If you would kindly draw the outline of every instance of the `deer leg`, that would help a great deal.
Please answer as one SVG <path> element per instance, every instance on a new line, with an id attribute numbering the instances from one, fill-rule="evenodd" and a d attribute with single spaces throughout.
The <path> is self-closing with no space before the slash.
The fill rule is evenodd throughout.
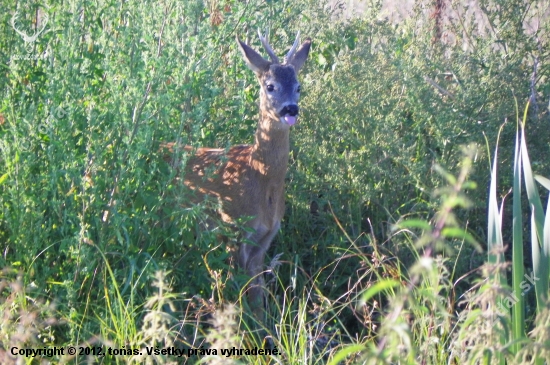
<path id="1" fill-rule="evenodd" d="M 273 239 L 279 230 L 280 226 L 280 222 L 278 222 L 272 229 L 268 229 L 262 226 L 253 234 L 248 238 L 257 245 L 247 244 L 242 244 L 239 251 L 239 264 L 252 278 L 250 286 L 248 290 L 249 305 L 253 308 L 253 313 L 259 320 L 264 312 L 265 300 L 264 302 L 265 295 L 264 288 L 265 284 L 262 271 L 263 271 L 265 255 Z"/>

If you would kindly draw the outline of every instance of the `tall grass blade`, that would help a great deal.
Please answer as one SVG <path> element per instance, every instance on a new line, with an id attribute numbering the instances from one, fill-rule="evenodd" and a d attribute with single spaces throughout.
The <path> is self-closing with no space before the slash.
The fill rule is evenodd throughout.
<path id="1" fill-rule="evenodd" d="M 501 226 L 502 222 L 502 210 L 499 210 L 496 191 L 497 191 L 497 172 L 498 148 L 500 133 L 503 130 L 501 125 L 497 139 L 491 171 L 491 177 L 489 197 L 488 218 L 488 240 L 487 244 L 488 250 L 488 262 L 495 265 L 504 262 L 504 254 L 502 232 Z M 506 277 L 499 272 L 498 272 L 490 277 L 491 282 L 499 282 L 502 286 L 506 284 Z M 499 340 L 501 344 L 505 344 L 509 338 L 502 332 L 500 332 Z M 505 360 L 503 354 L 498 354 L 498 363 L 504 364 Z M 497 303 L 497 307 L 503 307 L 501 303 Z M 499 298 L 499 302 L 503 300 L 503 298 Z"/>
<path id="2" fill-rule="evenodd" d="M 547 178 L 539 175 L 535 175 L 535 180 L 545 187 L 546 189 L 550 191 L 550 179 Z"/>
<path id="3" fill-rule="evenodd" d="M 530 206 L 532 210 L 532 223 L 531 227 L 532 231 L 531 235 L 532 239 L 531 245 L 533 262 L 533 271 L 535 279 L 535 284 L 537 308 L 537 312 L 540 313 L 548 296 L 548 283 L 549 265 L 550 265 L 548 248 L 544 246 L 544 234 L 545 218 L 539 194 L 535 183 L 535 179 L 531 167 L 530 160 L 528 155 L 525 137 L 525 124 L 527 115 L 527 105 L 521 129 L 521 153 L 526 190 Z"/>
<path id="4" fill-rule="evenodd" d="M 543 250 L 547 259 L 550 255 L 550 197 L 548 200 L 546 213 L 544 227 Z"/>
<path id="5" fill-rule="evenodd" d="M 501 229 L 502 215 L 501 211 L 499 210 L 496 191 L 497 191 L 497 174 L 498 148 L 499 138 L 497 139 L 491 172 L 491 176 L 488 209 L 488 240 L 487 244 L 488 248 L 488 262 L 494 264 L 504 262 L 502 231 Z M 500 281 L 505 281 L 505 278 L 501 278 Z M 499 132 L 499 136 L 500 138 L 500 130 Z"/>
<path id="6" fill-rule="evenodd" d="M 512 284 L 513 292 L 518 300 L 512 309 L 512 329 L 513 339 L 525 338 L 525 301 L 523 295 L 517 295 L 523 292 L 521 285 L 524 277 L 523 233 L 522 215 L 521 204 L 522 159 L 520 145 L 520 136 L 519 117 L 516 135 L 514 161 L 513 184 L 513 216 L 512 259 Z M 515 354 L 520 350 L 519 344 L 515 343 L 512 349 Z"/>

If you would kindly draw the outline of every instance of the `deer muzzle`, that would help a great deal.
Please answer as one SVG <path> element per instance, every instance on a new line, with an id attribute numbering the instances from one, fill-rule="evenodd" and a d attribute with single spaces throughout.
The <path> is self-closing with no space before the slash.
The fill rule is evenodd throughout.
<path id="1" fill-rule="evenodd" d="M 290 104 L 292 105 L 287 105 L 280 110 L 279 114 L 287 124 L 291 126 L 295 124 L 297 118 L 296 118 L 299 112 L 299 106 L 295 104 Z"/>

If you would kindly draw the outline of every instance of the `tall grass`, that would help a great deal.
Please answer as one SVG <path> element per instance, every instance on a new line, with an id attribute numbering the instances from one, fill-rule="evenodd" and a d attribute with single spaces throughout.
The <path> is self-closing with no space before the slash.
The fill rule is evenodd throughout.
<path id="1" fill-rule="evenodd" d="M 534 285 L 536 302 L 536 312 L 539 317 L 547 307 L 549 289 L 548 282 L 550 257 L 548 254 L 550 250 L 547 226 L 550 224 L 549 211 L 544 212 L 536 185 L 537 179 L 550 191 L 547 178 L 533 174 L 527 148 L 525 128 L 528 112 L 529 104 L 527 104 L 522 120 L 518 117 L 514 160 L 513 183 L 513 206 L 512 275 L 512 291 L 508 296 L 501 298 L 498 303 L 499 307 L 507 312 L 511 309 L 511 334 L 502 333 L 501 340 L 503 344 L 512 341 L 512 354 L 518 354 L 522 348 L 522 344 L 525 340 L 527 324 L 525 320 L 525 295 Z M 497 159 L 497 151 L 495 151 L 491 184 L 489 203 L 492 208 L 489 212 L 489 231 L 494 233 L 488 242 L 489 262 L 495 264 L 504 262 L 502 234 L 501 224 L 503 208 L 499 209 L 497 205 L 496 188 L 497 175 L 496 171 Z M 521 206 L 522 200 L 522 178 L 523 176 L 528 200 L 531 211 L 531 223 L 530 228 L 532 260 L 531 275 L 525 274 L 523 249 L 527 246 L 523 239 L 522 212 Z M 540 364 L 544 363 L 543 358 L 536 358 L 535 363 Z M 501 284 L 506 284 L 506 277 L 502 276 L 500 280 Z M 500 252 L 497 258 L 491 252 Z"/>
<path id="2" fill-rule="evenodd" d="M 466 7 L 452 1 L 437 9 L 430 1 L 418 1 L 410 17 L 396 25 L 380 17 L 381 1 L 366 1 L 364 14 L 343 20 L 345 2 L 232 0 L 139 2 L 8 2 L 0 0 L 4 12 L 0 13 L 0 246 L 1 362 L 106 363 L 213 363 L 227 361 L 246 364 L 403 363 L 501 362 L 518 363 L 548 357 L 548 218 L 537 190 L 550 168 L 546 104 L 550 96 L 548 68 L 537 64 L 548 57 L 549 23 L 528 27 L 546 11 L 548 2 L 491 1 Z M 158 152 L 160 143 L 170 141 L 221 148 L 252 141 L 257 117 L 258 84 L 237 53 L 236 34 L 260 49 L 256 29 L 270 28 L 270 43 L 283 55 L 298 30 L 313 39 L 312 53 L 301 75 L 302 93 L 300 121 L 292 131 L 290 164 L 286 187 L 287 213 L 265 266 L 269 303 L 267 321 L 257 324 L 242 301 L 247 277 L 229 266 L 228 257 L 240 239 L 234 224 L 205 229 L 216 202 L 191 203 L 189 190 L 177 183 L 178 170 L 187 160 L 183 154 L 167 164 Z M 92 355 L 25 358 L 10 355 L 11 347 L 40 348 L 78 346 L 144 350 L 148 348 L 278 348 L 279 355 L 175 356 L 165 354 L 97 357 Z M 516 99 L 531 102 L 516 132 L 502 121 L 516 116 Z M 489 150 L 462 147 L 483 145 L 486 141 L 500 145 L 491 168 Z M 535 275 L 534 289 L 521 296 L 525 276 Z M 497 202 L 512 186 L 514 203 Z M 15 30 L 31 35 L 46 26 L 32 43 Z M 477 242 L 487 242 L 488 258 L 480 253 Z M 510 316 L 507 306 L 512 295 L 519 296 Z M 513 270 L 510 287 L 506 270 Z"/>

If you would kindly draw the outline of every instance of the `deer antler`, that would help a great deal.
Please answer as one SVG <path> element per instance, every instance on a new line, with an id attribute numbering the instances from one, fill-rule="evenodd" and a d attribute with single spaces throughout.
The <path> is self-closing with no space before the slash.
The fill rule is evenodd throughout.
<path id="1" fill-rule="evenodd" d="M 279 60 L 275 53 L 269 44 L 266 38 L 267 34 L 267 30 L 266 32 L 266 36 L 262 36 L 260 29 L 258 29 L 258 34 L 261 42 L 264 48 L 268 54 L 274 64 L 279 64 Z"/>
<path id="2" fill-rule="evenodd" d="M 300 31 L 298 31 L 293 45 L 287 54 L 284 58 L 284 64 L 291 60 L 295 53 L 299 43 Z"/>

